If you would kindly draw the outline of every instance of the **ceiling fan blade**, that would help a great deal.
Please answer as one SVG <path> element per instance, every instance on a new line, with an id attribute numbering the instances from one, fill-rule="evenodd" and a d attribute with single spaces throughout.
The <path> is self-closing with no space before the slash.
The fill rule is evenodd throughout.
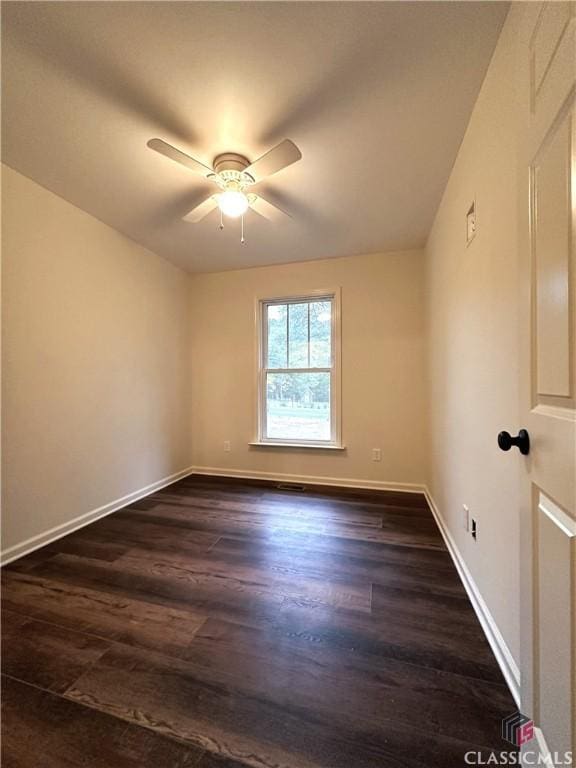
<path id="1" fill-rule="evenodd" d="M 211 196 L 191 210 L 191 211 L 182 218 L 185 222 L 196 223 L 204 218 L 218 206 L 218 201 L 216 196 Z"/>
<path id="2" fill-rule="evenodd" d="M 195 172 L 200 173 L 205 176 L 214 174 L 214 170 L 198 161 L 164 141 L 158 138 L 154 138 L 147 141 L 147 146 L 174 161 L 186 167 Z"/>
<path id="3" fill-rule="evenodd" d="M 263 217 L 271 221 L 278 221 L 285 217 L 291 218 L 289 214 L 271 203 L 261 196 L 254 196 L 255 199 L 251 200 L 250 207 L 257 213 Z"/>
<path id="4" fill-rule="evenodd" d="M 300 151 L 292 141 L 286 139 L 269 151 L 245 169 L 246 173 L 250 174 L 257 182 L 279 171 L 297 161 L 301 159 L 302 155 Z"/>

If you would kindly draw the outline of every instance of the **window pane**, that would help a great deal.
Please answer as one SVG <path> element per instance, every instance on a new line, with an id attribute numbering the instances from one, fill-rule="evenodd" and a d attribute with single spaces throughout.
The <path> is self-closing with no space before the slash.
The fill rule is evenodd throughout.
<path id="1" fill-rule="evenodd" d="M 294 373 L 284 374 L 268 373 L 267 378 L 267 396 L 266 408 L 267 433 L 265 437 L 290 440 L 331 440 L 330 417 L 330 374 L 326 372 L 320 373 Z"/>
<path id="2" fill-rule="evenodd" d="M 331 367 L 331 319 L 332 303 L 329 301 L 310 302 L 310 367 Z"/>
<path id="3" fill-rule="evenodd" d="M 268 356 L 267 367 L 272 368 L 287 368 L 287 307 L 284 303 L 283 305 L 268 305 L 267 310 L 268 334 L 267 348 Z"/>
<path id="4" fill-rule="evenodd" d="M 289 330 L 289 362 L 288 367 L 293 368 L 304 368 L 308 367 L 308 303 L 288 304 Z"/>

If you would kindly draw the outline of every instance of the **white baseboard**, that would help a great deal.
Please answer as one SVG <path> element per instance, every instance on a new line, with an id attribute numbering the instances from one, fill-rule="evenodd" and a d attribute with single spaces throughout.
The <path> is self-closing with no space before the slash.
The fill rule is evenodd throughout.
<path id="1" fill-rule="evenodd" d="M 0 557 L 3 566 L 38 549 L 66 535 L 124 507 L 182 478 L 192 474 L 193 468 L 187 468 L 164 478 L 102 506 L 81 515 L 73 519 L 34 536 L 20 543 L 3 550 Z"/>
<path id="2" fill-rule="evenodd" d="M 196 466 L 191 469 L 191 474 L 226 477 L 244 479 L 264 480 L 291 483 L 332 486 L 374 490 L 383 490 L 424 494 L 426 487 L 422 484 L 400 483 L 385 481 L 321 476 L 300 475 L 224 468 Z"/>
<path id="3" fill-rule="evenodd" d="M 520 671 L 493 617 L 480 592 L 444 520 L 427 487 L 425 487 L 424 493 L 466 591 L 485 634 L 516 704 L 520 709 Z"/>

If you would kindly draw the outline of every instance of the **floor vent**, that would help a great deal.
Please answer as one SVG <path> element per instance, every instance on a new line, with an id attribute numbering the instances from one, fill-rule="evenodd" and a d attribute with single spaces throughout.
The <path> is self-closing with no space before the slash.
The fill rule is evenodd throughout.
<path id="1" fill-rule="evenodd" d="M 288 483 L 281 483 L 276 486 L 279 490 L 298 492 L 302 492 L 306 490 L 305 486 L 300 484 Z"/>

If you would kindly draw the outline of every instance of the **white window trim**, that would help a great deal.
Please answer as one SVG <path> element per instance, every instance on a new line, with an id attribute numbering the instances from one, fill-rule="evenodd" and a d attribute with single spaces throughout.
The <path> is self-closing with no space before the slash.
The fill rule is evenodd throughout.
<path id="1" fill-rule="evenodd" d="M 341 419 L 341 292 L 339 288 L 317 289 L 273 296 L 257 297 L 255 312 L 257 369 L 256 374 L 256 408 L 255 439 L 249 444 L 253 446 L 339 450 L 343 450 Z M 300 440 L 296 441 L 263 437 L 265 433 L 266 381 L 266 370 L 265 366 L 267 335 L 264 328 L 264 307 L 269 304 L 282 302 L 293 303 L 300 301 L 318 300 L 322 298 L 330 298 L 332 302 L 331 335 L 332 355 L 333 364 L 331 369 L 317 369 L 320 371 L 325 370 L 331 372 L 331 422 L 332 432 L 330 441 Z M 290 369 L 289 372 L 296 372 L 300 369 Z"/>

